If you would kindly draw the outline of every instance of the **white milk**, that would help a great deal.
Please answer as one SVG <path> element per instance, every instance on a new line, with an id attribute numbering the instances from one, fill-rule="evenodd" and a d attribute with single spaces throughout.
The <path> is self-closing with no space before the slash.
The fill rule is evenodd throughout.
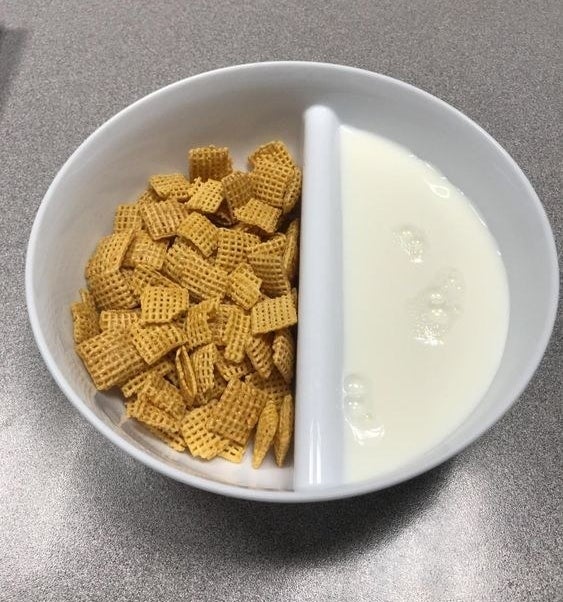
<path id="1" fill-rule="evenodd" d="M 494 377 L 502 355 L 508 327 L 509 301 L 507 280 L 502 259 L 491 234 L 467 198 L 440 173 L 402 147 L 383 138 L 341 126 L 344 302 L 344 364 L 343 393 L 345 421 L 345 480 L 362 480 L 394 469 L 433 447 L 454 430 L 479 402 Z"/>

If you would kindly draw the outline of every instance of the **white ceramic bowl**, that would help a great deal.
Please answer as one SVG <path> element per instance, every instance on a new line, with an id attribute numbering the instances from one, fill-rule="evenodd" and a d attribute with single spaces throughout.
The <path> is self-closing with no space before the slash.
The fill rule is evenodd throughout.
<path id="1" fill-rule="evenodd" d="M 427 93 L 392 78 L 344 66 L 299 62 L 242 65 L 198 75 L 165 87 L 126 108 L 94 132 L 69 158 L 47 191 L 37 215 L 30 238 L 26 266 L 26 291 L 31 325 L 43 358 L 60 388 L 81 413 L 112 442 L 147 465 L 179 481 L 222 494 L 251 499 L 275 501 L 312 501 L 344 497 L 378 490 L 413 477 L 441 463 L 471 443 L 501 417 L 525 387 L 542 358 L 554 322 L 558 293 L 558 273 L 555 247 L 549 224 L 536 194 L 516 163 L 486 132 L 454 108 Z M 122 403 L 116 395 L 96 393 L 73 347 L 69 306 L 84 283 L 83 268 L 98 239 L 110 232 L 115 205 L 134 199 L 141 192 L 150 173 L 186 170 L 186 148 L 213 143 L 229 146 L 241 168 L 250 148 L 276 137 L 287 142 L 298 159 L 302 158 L 303 114 L 314 103 L 330 107 L 344 123 L 383 135 L 405 146 L 437 167 L 475 203 L 496 239 L 504 259 L 509 280 L 511 312 L 506 349 L 498 372 L 486 396 L 464 423 L 437 446 L 402 469 L 364 482 L 327 489 L 295 491 L 292 482 L 292 468 L 276 469 L 271 462 L 258 471 L 220 461 L 204 463 L 174 452 L 146 435 L 129 421 L 120 426 Z"/>

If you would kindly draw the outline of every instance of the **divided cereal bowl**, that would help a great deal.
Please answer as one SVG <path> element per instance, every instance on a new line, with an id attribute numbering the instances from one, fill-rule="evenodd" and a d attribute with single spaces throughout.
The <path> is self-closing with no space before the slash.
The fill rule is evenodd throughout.
<path id="1" fill-rule="evenodd" d="M 194 76 L 161 89 L 131 105 L 105 123 L 76 150 L 56 176 L 40 206 L 29 241 L 26 268 L 26 295 L 31 324 L 40 352 L 59 387 L 84 417 L 110 441 L 148 466 L 179 481 L 220 494 L 249 499 L 279 502 L 322 501 L 373 492 L 407 480 L 440 464 L 473 442 L 504 414 L 527 385 L 543 355 L 553 327 L 558 297 L 558 266 L 552 233 L 539 199 L 521 170 L 499 144 L 467 117 L 444 102 L 406 83 L 378 74 L 339 65 L 299 62 L 245 64 Z M 251 450 L 240 464 L 217 459 L 205 461 L 174 451 L 133 420 L 125 420 L 123 400 L 118 390 L 96 391 L 74 346 L 70 306 L 84 286 L 84 268 L 98 241 L 112 231 L 114 211 L 119 204 L 134 201 L 146 187 L 147 179 L 155 173 L 187 172 L 187 149 L 212 145 L 229 148 L 236 168 L 246 170 L 249 151 L 271 140 L 283 140 L 303 172 L 294 445 L 282 469 L 276 465 L 271 453 L 258 470 L 251 467 Z M 435 168 L 470 199 L 494 239 L 504 263 L 509 303 L 505 343 L 493 378 L 469 413 L 431 446 L 405 461 L 363 479 L 344 478 L 346 411 L 343 399 L 343 352 L 346 323 L 343 319 L 343 290 L 348 268 L 342 252 L 342 182 L 339 131 L 342 125 L 380 136 L 405 148 Z"/>

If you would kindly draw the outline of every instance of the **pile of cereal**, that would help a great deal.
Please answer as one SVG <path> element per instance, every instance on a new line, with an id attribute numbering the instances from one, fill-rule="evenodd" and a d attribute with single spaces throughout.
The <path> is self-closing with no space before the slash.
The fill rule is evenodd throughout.
<path id="1" fill-rule="evenodd" d="M 240 463 L 253 433 L 254 437 L 252 464 L 257 469 L 272 446 L 277 464 L 281 467 L 289 449 L 293 428 L 293 380 L 294 376 L 299 222 L 297 216 L 302 174 L 282 142 L 274 141 L 257 148 L 249 157 L 250 172 L 234 171 L 228 149 L 211 146 L 189 150 L 189 179 L 180 173 L 151 176 L 148 189 L 134 203 L 117 206 L 112 234 L 101 239 L 86 267 L 87 290 L 80 291 L 81 301 L 71 305 L 76 349 L 98 390 L 120 387 L 125 399 L 127 417 L 135 419 L 177 451 L 188 451 L 195 457 L 207 460 L 217 457 Z"/>

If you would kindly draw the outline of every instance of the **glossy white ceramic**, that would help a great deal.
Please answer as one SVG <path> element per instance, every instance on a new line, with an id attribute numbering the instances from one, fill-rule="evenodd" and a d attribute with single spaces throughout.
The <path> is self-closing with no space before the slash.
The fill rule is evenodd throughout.
<path id="1" fill-rule="evenodd" d="M 558 270 L 554 241 L 544 210 L 529 182 L 510 156 L 480 127 L 451 106 L 417 88 L 385 76 L 344 66 L 299 62 L 284 62 L 242 65 L 198 75 L 163 88 L 131 105 L 100 127 L 73 154 L 58 173 L 43 199 L 30 236 L 26 268 L 26 292 L 31 325 L 41 352 L 52 375 L 71 402 L 108 439 L 145 464 L 179 481 L 222 494 L 257 500 L 280 501 L 314 501 L 351 496 L 388 487 L 434 467 L 471 443 L 503 415 L 527 384 L 542 357 L 553 326 L 558 294 Z M 439 169 L 474 202 L 495 237 L 504 258 L 510 287 L 511 311 L 508 338 L 500 368 L 487 394 L 465 423 L 432 450 L 401 469 L 371 480 L 344 486 L 319 478 L 315 485 L 314 457 L 328 443 L 312 404 L 324 402 L 310 397 L 314 387 L 304 387 L 311 350 L 324 347 L 321 366 L 337 361 L 338 327 L 316 332 L 310 328 L 314 317 L 309 296 L 316 278 L 322 287 L 327 269 L 320 254 L 317 275 L 304 263 L 301 303 L 295 457 L 301 475 L 294 483 L 293 466 L 280 470 L 269 460 L 261 470 L 253 471 L 247 462 L 237 466 L 219 461 L 204 463 L 174 452 L 146 435 L 129 421 L 121 424 L 122 404 L 116 395 L 96 393 L 73 348 L 69 307 L 83 283 L 83 267 L 97 240 L 111 230 L 113 210 L 118 203 L 133 200 L 153 172 L 186 170 L 186 148 L 213 143 L 230 147 L 239 166 L 243 168 L 247 151 L 272 137 L 285 140 L 299 161 L 303 160 L 302 147 L 315 149 L 315 136 L 328 140 L 322 107 L 335 114 L 340 122 L 382 135 L 407 147 Z M 306 249 L 307 237 L 322 237 L 314 219 L 304 220 L 304 262 L 316 261 Z M 313 209 L 319 186 L 305 177 L 303 213 Z M 327 165 L 324 171 L 333 193 L 339 182 Z M 315 381 L 322 391 L 322 370 L 316 370 Z M 307 111 L 314 106 L 322 108 L 320 116 Z M 329 420 L 326 429 L 338 429 L 337 422 Z M 313 422 L 318 426 L 316 437 L 311 436 Z M 311 168 L 322 176 L 322 164 Z M 334 225 L 335 214 L 326 221 Z"/>

